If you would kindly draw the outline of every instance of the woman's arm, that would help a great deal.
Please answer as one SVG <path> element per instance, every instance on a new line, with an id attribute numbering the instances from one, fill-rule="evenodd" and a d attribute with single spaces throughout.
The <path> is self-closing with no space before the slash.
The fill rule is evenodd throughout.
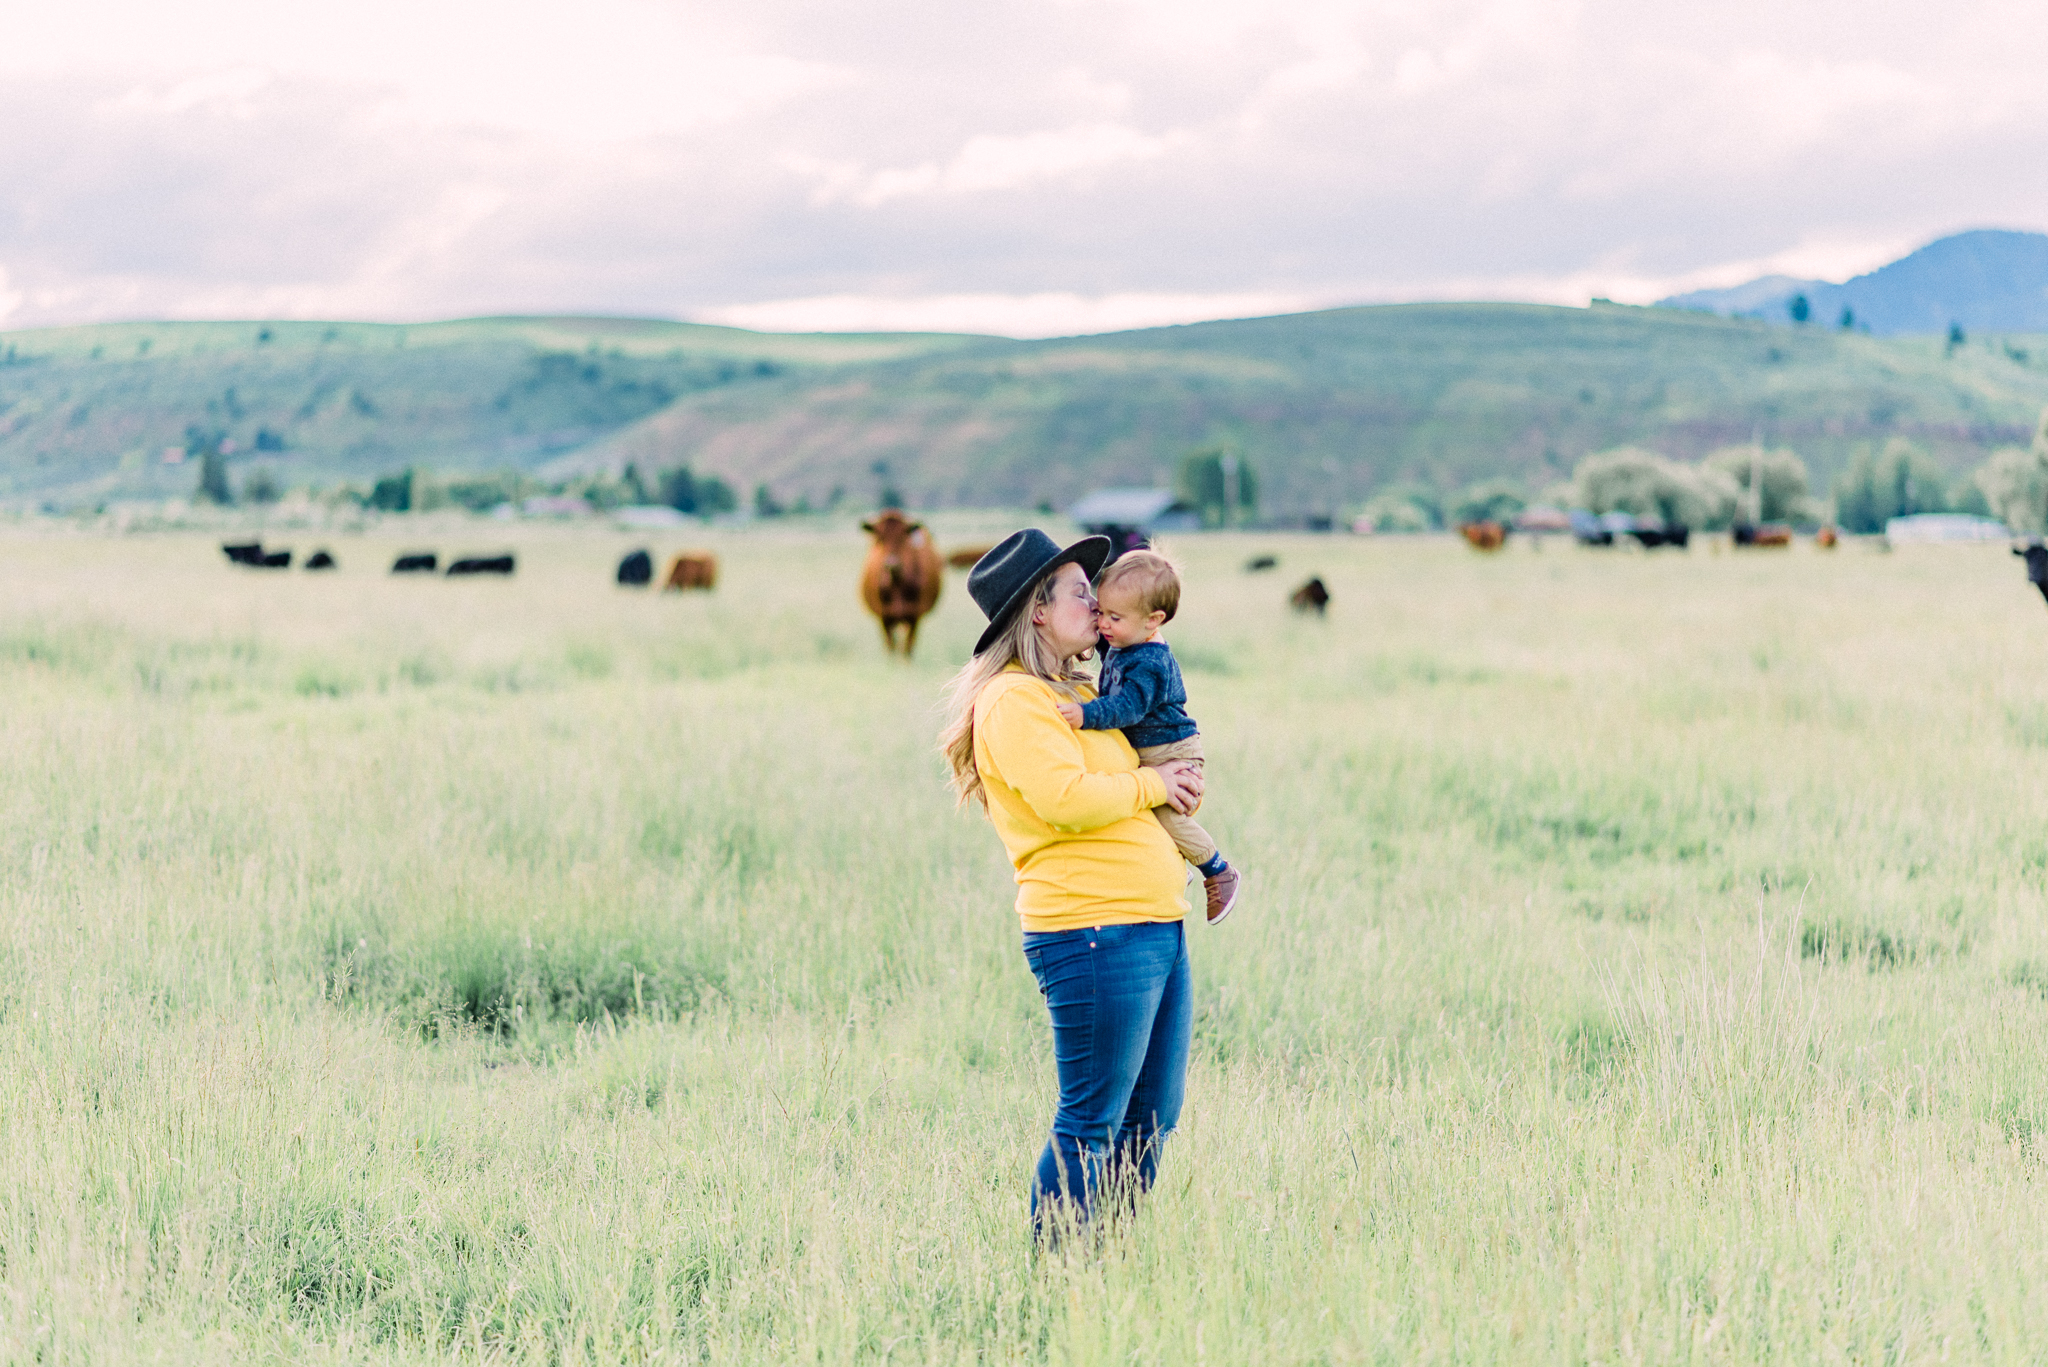
<path id="1" fill-rule="evenodd" d="M 986 747 L 1003 781 L 1020 793 L 1033 812 L 1055 829 L 1070 832 L 1092 831 L 1169 802 L 1168 784 L 1155 769 L 1142 768 L 1116 773 L 1090 772 L 1085 766 L 1079 737 L 1058 714 L 1052 693 L 1044 687 L 1021 686 L 1008 688 L 976 722 L 977 741 Z"/>

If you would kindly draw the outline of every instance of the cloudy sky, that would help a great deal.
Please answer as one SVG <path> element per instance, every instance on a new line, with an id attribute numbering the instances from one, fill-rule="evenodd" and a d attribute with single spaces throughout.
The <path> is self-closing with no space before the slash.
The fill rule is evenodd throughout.
<path id="1" fill-rule="evenodd" d="M 251 0 L 0 0 L 0 328 L 136 317 L 340 317 L 402 320 L 510 312 L 618 312 L 790 329 L 955 328 L 1039 335 L 1350 303 L 1421 299 L 1640 300 L 1774 271 L 1839 279 L 1967 226 L 2048 228 L 2048 101 L 2040 97 L 2048 7 L 2016 0 L 1383 0 L 812 0 L 365 0 L 314 6 Z"/>

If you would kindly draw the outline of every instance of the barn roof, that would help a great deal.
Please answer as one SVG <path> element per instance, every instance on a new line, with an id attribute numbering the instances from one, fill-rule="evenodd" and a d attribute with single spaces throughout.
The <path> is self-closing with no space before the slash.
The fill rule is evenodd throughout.
<path id="1" fill-rule="evenodd" d="M 1130 527 L 1146 527 L 1165 513 L 1185 511 L 1171 491 L 1153 489 L 1124 488 L 1097 490 L 1083 497 L 1066 511 L 1075 523 L 1088 527 L 1111 525 Z"/>

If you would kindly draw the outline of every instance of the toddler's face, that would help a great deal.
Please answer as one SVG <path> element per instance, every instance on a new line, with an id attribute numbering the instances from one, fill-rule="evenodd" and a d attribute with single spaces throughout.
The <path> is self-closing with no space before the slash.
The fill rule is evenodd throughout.
<path id="1" fill-rule="evenodd" d="M 1100 633 L 1114 647 L 1123 648 L 1150 641 L 1164 624 L 1164 612 L 1143 613 L 1134 593 L 1116 585 L 1098 595 L 1097 626 Z"/>

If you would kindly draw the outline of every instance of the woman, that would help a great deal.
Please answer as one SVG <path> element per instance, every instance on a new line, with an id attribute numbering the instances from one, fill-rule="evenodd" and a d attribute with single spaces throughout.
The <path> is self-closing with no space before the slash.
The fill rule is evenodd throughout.
<path id="1" fill-rule="evenodd" d="M 1182 1103 L 1192 1015 L 1181 856 L 1150 810 L 1163 802 L 1185 812 L 1199 804 L 1201 773 L 1179 761 L 1145 769 L 1120 731 L 1076 731 L 1056 711 L 1059 701 L 1090 701 L 1094 691 L 1073 666 L 1096 644 L 1096 607 L 1089 585 L 1108 557 L 1108 539 L 1091 537 L 1062 550 L 1042 532 L 1027 529 L 1006 539 L 975 564 L 967 588 L 990 621 L 970 662 L 953 681 L 949 720 L 940 743 L 961 801 L 981 801 L 1016 867 L 1025 954 L 1051 1012 L 1059 1086 L 1058 1110 L 1032 1185 L 1033 1227 L 1045 1234 L 1057 1211 L 1084 1223 L 1105 1183 L 1122 1180 L 1144 1190 L 1156 1175 L 1159 1148 L 1176 1123 Z"/>

